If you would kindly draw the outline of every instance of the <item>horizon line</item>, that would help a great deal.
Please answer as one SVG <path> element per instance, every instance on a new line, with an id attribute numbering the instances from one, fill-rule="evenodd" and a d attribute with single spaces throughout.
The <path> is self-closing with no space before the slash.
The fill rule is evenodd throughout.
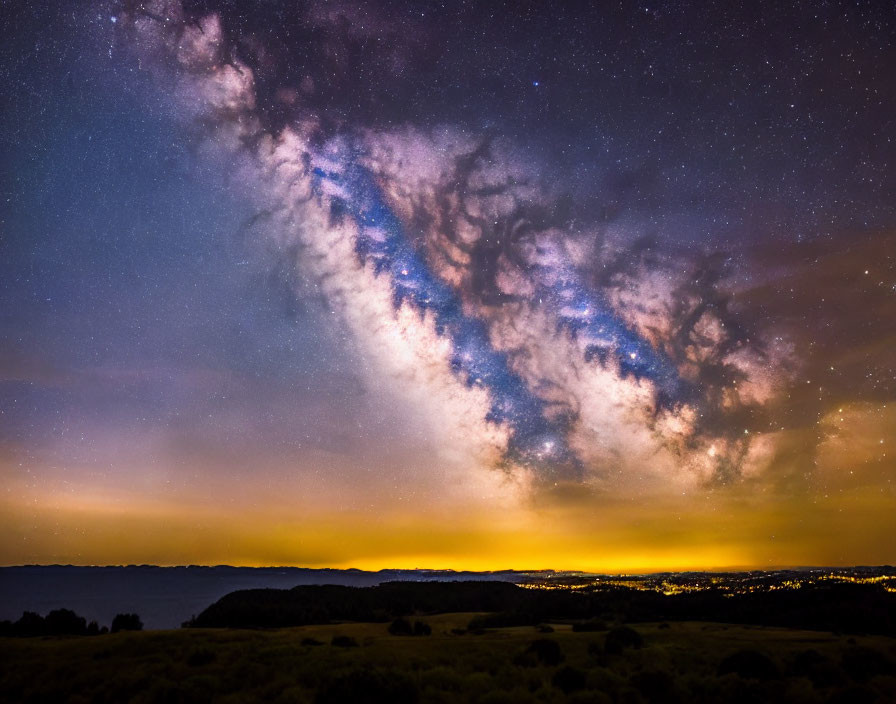
<path id="1" fill-rule="evenodd" d="M 685 574 L 689 573 L 726 574 L 756 572 L 846 570 L 863 569 L 895 569 L 893 564 L 809 565 L 745 566 L 669 569 L 639 569 L 624 571 L 597 571 L 577 569 L 549 568 L 514 568 L 510 567 L 487 570 L 422 567 L 387 567 L 376 569 L 368 569 L 353 567 L 313 567 L 294 565 L 237 565 L 224 563 L 210 564 L 166 564 L 144 563 L 110 564 L 59 563 L 0 564 L 0 569 L 65 567 L 102 569 L 107 568 L 208 569 L 224 568 L 239 569 L 356 572 L 375 574 L 386 572 L 427 572 L 431 573 L 478 574 L 483 575 L 505 573 L 529 574 L 536 573 L 571 574 L 612 577 L 625 576 L 645 576 L 665 574 Z"/>

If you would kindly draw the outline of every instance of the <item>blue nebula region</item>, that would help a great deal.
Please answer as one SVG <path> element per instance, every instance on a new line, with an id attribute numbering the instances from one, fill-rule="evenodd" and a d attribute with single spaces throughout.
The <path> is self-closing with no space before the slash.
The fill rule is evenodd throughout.
<path id="1" fill-rule="evenodd" d="M 523 380 L 511 370 L 506 355 L 493 349 L 489 342 L 487 331 L 482 321 L 463 314 L 458 296 L 430 271 L 423 258 L 410 243 L 399 220 L 384 201 L 379 187 L 369 171 L 350 161 L 341 174 L 315 168 L 314 174 L 317 181 L 328 180 L 339 186 L 348 197 L 333 200 L 337 215 L 349 215 L 360 226 L 356 252 L 362 261 L 372 263 L 377 273 L 388 273 L 392 285 L 395 307 L 407 301 L 423 313 L 433 312 L 437 333 L 448 337 L 452 344 L 451 368 L 470 386 L 481 386 L 488 389 L 492 403 L 487 419 L 492 422 L 507 424 L 512 430 L 507 459 L 539 470 L 550 475 L 580 474 L 580 462 L 566 445 L 564 423 L 553 423 L 544 416 L 545 403 L 532 394 Z"/>
<path id="2" fill-rule="evenodd" d="M 573 336 L 585 338 L 585 357 L 587 361 L 596 360 L 605 365 L 612 356 L 617 362 L 621 376 L 650 380 L 657 388 L 659 405 L 670 406 L 690 393 L 675 367 L 668 358 L 658 351 L 646 340 L 619 319 L 603 296 L 583 286 L 574 272 L 561 272 L 553 286 L 538 286 L 535 296 L 549 306 L 558 319 L 558 327 L 568 330 Z"/>
<path id="3" fill-rule="evenodd" d="M 433 312 L 438 334 L 447 336 L 452 344 L 452 368 L 470 386 L 484 386 L 489 392 L 492 403 L 487 419 L 493 422 L 506 423 L 512 430 L 507 459 L 537 469 L 549 475 L 581 475 L 581 462 L 569 448 L 565 440 L 569 419 L 547 420 L 545 412 L 545 403 L 531 392 L 522 378 L 510 369 L 507 356 L 491 347 L 486 328 L 482 321 L 463 313 L 460 300 L 453 290 L 430 271 L 423 256 L 413 247 L 399 219 L 388 206 L 374 177 L 353 159 L 343 157 L 344 167 L 339 173 L 318 168 L 313 171 L 318 189 L 325 180 L 337 185 L 344 196 L 333 199 L 334 216 L 353 218 L 360 229 L 356 249 L 361 262 L 372 263 L 377 274 L 387 273 L 391 282 L 395 307 L 407 301 L 423 313 Z M 657 385 L 660 403 L 668 404 L 681 395 L 682 385 L 674 366 L 645 340 L 619 320 L 600 296 L 581 285 L 573 272 L 560 277 L 553 287 L 541 287 L 536 296 L 553 310 L 560 326 L 572 334 L 586 336 L 585 357 L 606 364 L 611 354 L 616 358 L 622 375 L 649 379 Z"/>

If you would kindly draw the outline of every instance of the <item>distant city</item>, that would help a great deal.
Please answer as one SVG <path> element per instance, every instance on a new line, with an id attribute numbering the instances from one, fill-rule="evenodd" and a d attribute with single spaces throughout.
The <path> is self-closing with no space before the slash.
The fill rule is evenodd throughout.
<path id="1" fill-rule="evenodd" d="M 797 589 L 827 581 L 866 584 L 880 584 L 887 592 L 896 592 L 896 567 L 887 565 L 827 568 L 823 567 L 737 572 L 700 572 L 656 573 L 645 575 L 602 575 L 568 572 L 546 573 L 526 573 L 527 580 L 515 582 L 521 586 L 539 589 L 571 588 L 576 589 L 594 589 L 624 587 L 672 595 L 681 593 L 711 590 L 730 594 Z"/>

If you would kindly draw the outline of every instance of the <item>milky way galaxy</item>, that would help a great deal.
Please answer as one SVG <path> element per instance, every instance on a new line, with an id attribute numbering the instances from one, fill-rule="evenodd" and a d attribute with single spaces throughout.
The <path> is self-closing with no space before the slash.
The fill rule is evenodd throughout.
<path id="1" fill-rule="evenodd" d="M 892 174 L 894 89 L 885 70 L 896 62 L 896 16 L 886 7 L 720 5 L 709 13 L 664 5 L 567 8 L 330 2 L 244 4 L 157 0 L 83 4 L 69 17 L 21 7 L 9 22 L 23 39 L 3 53 L 11 108 L 2 125 L 15 175 L 5 177 L 7 227 L 2 365 L 3 468 L 8 490 L 3 561 L 128 562 L 645 569 L 892 561 L 895 464 L 888 452 L 896 425 L 896 183 Z"/>

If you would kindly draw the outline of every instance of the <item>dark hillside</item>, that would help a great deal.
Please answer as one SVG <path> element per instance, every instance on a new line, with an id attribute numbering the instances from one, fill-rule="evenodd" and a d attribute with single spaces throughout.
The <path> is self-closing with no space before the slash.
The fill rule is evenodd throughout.
<path id="1" fill-rule="evenodd" d="M 595 619 L 624 622 L 677 621 L 709 621 L 896 636 L 896 595 L 875 584 L 823 583 L 798 588 L 734 594 L 711 590 L 667 596 L 662 594 L 621 587 L 598 589 L 529 589 L 502 582 L 390 582 L 375 587 L 301 586 L 288 590 L 267 589 L 236 591 L 222 598 L 185 625 L 192 627 L 282 627 L 343 621 L 384 621 L 414 613 L 489 612 L 475 621 L 474 627 L 530 625 L 553 620 L 580 620 Z"/>

